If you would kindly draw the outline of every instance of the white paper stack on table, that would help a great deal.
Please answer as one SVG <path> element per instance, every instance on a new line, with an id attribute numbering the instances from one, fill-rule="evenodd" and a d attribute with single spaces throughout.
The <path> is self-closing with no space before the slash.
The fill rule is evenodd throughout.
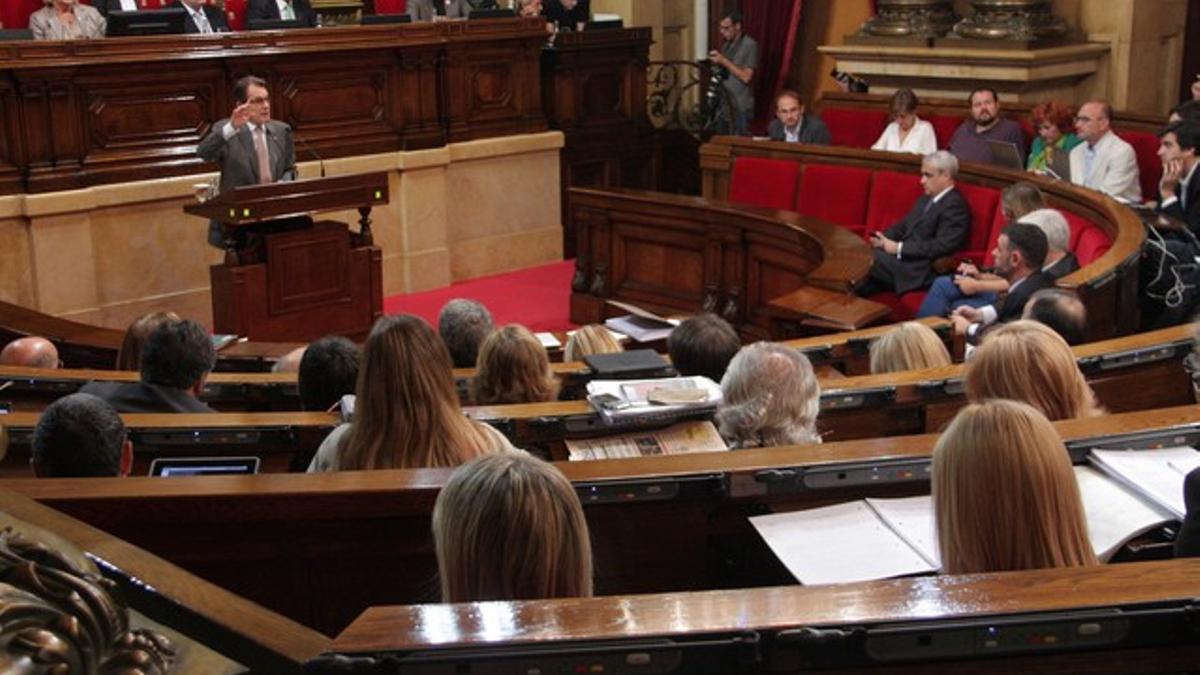
<path id="1" fill-rule="evenodd" d="M 752 524 L 787 569 L 803 584 L 842 583 L 934 572 L 941 568 L 931 496 L 919 496 L 899 499 L 868 499 L 803 511 L 750 517 Z M 1130 540 L 1149 531 L 1184 518 L 1183 485 L 1185 474 L 1200 466 L 1200 452 L 1188 447 L 1156 450 L 1092 451 L 1089 460 L 1099 469 L 1084 465 L 1075 468 L 1091 542 L 1098 558 L 1105 562 Z"/>
<path id="2" fill-rule="evenodd" d="M 689 453 L 727 451 L 728 447 L 711 421 L 692 420 L 678 423 L 664 429 L 643 431 L 591 439 L 565 440 L 571 461 L 669 455 Z"/>
<path id="3" fill-rule="evenodd" d="M 563 344 L 553 332 L 538 332 L 534 335 L 545 349 L 555 349 L 563 346 Z M 630 338 L 626 335 L 610 329 L 606 330 L 611 337 L 619 343 L 627 342 Z M 579 330 L 573 330 L 566 333 L 568 338 L 574 335 Z"/>
<path id="4" fill-rule="evenodd" d="M 706 376 L 685 377 L 632 380 L 592 380 L 587 384 L 588 400 L 606 424 L 633 422 L 671 421 L 683 414 L 715 410 L 722 397 L 720 386 Z"/>
<path id="5" fill-rule="evenodd" d="M 638 342 L 651 342 L 666 339 L 672 331 L 681 321 L 662 317 L 649 311 L 631 304 L 608 300 L 607 303 L 631 313 L 626 316 L 612 318 L 605 320 L 605 326 L 614 331 L 628 336 Z"/>

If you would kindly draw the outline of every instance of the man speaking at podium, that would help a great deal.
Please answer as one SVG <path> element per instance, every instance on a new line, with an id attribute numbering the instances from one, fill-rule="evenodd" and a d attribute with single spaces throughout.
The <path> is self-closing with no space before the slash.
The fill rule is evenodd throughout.
<path id="1" fill-rule="evenodd" d="M 197 154 L 206 161 L 217 163 L 222 167 L 218 191 L 225 192 L 241 186 L 295 180 L 297 176 L 291 128 L 287 124 L 271 119 L 269 94 L 264 80 L 254 76 L 245 76 L 237 81 L 232 92 L 236 105 L 230 117 L 217 121 L 197 147 Z M 210 223 L 208 242 L 223 249 L 224 240 L 218 223 Z"/>

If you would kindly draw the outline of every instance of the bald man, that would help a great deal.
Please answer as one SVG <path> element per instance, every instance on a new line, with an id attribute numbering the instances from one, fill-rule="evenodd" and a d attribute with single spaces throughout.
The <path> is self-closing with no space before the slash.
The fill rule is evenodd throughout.
<path id="1" fill-rule="evenodd" d="M 12 341 L 0 351 L 0 365 L 7 365 L 53 369 L 60 367 L 59 355 L 54 345 L 47 339 L 35 336 L 28 336 Z"/>

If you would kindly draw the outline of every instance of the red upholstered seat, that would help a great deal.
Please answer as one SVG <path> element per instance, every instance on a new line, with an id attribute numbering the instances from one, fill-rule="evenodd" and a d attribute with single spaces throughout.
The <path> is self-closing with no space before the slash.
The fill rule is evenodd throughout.
<path id="1" fill-rule="evenodd" d="M 225 0 L 224 8 L 228 22 L 233 30 L 238 31 L 245 29 L 245 19 L 247 0 Z"/>
<path id="2" fill-rule="evenodd" d="M 1118 136 L 1127 142 L 1134 148 L 1137 158 L 1142 195 L 1144 200 L 1155 199 L 1158 191 L 1158 184 L 1162 175 L 1162 163 L 1157 154 L 1160 145 L 1158 137 L 1152 133 L 1140 131 L 1117 131 Z"/>
<path id="3" fill-rule="evenodd" d="M 985 258 L 989 251 L 987 247 L 999 202 L 999 191 L 990 188 L 958 183 L 957 186 L 967 200 L 971 213 L 971 231 L 966 248 L 955 255 L 957 261 L 970 260 L 977 263 Z"/>
<path id="4" fill-rule="evenodd" d="M 804 168 L 795 210 L 802 214 L 819 218 L 861 233 L 866 218 L 867 202 L 871 187 L 872 172 L 867 169 L 827 164 L 809 164 Z"/>
<path id="5" fill-rule="evenodd" d="M 400 14 L 406 12 L 406 0 L 375 0 L 375 10 L 376 14 Z"/>
<path id="6" fill-rule="evenodd" d="M 1076 256 L 1081 267 L 1090 264 L 1108 251 L 1111 246 L 1111 240 L 1099 227 L 1091 226 L 1081 230 L 1078 242 L 1072 249 Z"/>
<path id="7" fill-rule="evenodd" d="M 730 201 L 761 207 L 790 210 L 795 203 L 801 164 L 792 161 L 747 157 L 740 157 L 735 160 L 732 175 L 729 196 Z"/>
<path id="8" fill-rule="evenodd" d="M 983 266 L 990 267 L 994 265 L 994 258 L 992 252 L 996 245 L 1000 232 L 1007 224 L 1003 210 L 998 203 L 992 222 L 983 258 Z"/>
<path id="9" fill-rule="evenodd" d="M 842 108 L 830 107 L 822 109 L 820 116 L 830 132 L 833 145 L 865 149 L 869 149 L 882 134 L 888 123 L 888 113 L 881 110 L 869 110 L 854 108 Z"/>
<path id="10" fill-rule="evenodd" d="M 1061 210 L 1060 212 L 1064 215 L 1069 225 L 1070 233 L 1068 247 L 1071 251 L 1075 251 L 1082 233 L 1085 229 L 1096 226 L 1090 220 L 1069 211 Z"/>
<path id="11" fill-rule="evenodd" d="M 868 203 L 866 219 L 866 228 L 867 232 L 884 230 L 902 219 L 913 206 L 916 200 L 924 193 L 918 175 L 888 171 L 875 171 L 873 177 L 872 186 Z"/>
<path id="12" fill-rule="evenodd" d="M 1023 117 L 1018 120 L 1025 140 L 1025 147 L 1027 152 L 1032 147 L 1032 143 L 1036 133 L 1032 121 L 1027 117 Z"/>
<path id="13" fill-rule="evenodd" d="M 937 142 L 938 148 L 943 149 L 947 149 L 954 133 L 964 120 L 964 118 L 957 116 L 935 114 L 928 118 L 934 129 Z"/>

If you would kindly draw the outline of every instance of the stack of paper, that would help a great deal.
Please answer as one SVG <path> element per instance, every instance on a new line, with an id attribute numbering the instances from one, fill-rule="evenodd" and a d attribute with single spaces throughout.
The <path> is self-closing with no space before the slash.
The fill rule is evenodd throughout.
<path id="1" fill-rule="evenodd" d="M 682 413 L 691 413 L 709 410 L 714 411 L 722 399 L 722 393 L 718 384 L 703 376 L 664 378 L 641 380 L 592 380 L 587 384 L 588 400 L 606 423 L 611 424 L 626 421 L 669 421 L 677 418 Z M 678 393 L 677 399 L 689 399 L 689 402 L 665 404 L 652 402 L 653 399 L 673 398 L 663 394 L 673 391 Z"/>
<path id="2" fill-rule="evenodd" d="M 1090 455 L 1090 461 L 1103 471 L 1151 503 L 1170 512 L 1174 517 L 1181 520 L 1186 512 L 1183 493 L 1184 479 L 1189 472 L 1200 466 L 1200 452 L 1188 447 L 1177 447 L 1164 449 L 1146 450 L 1119 450 L 1113 451 L 1093 450 Z"/>
<path id="3" fill-rule="evenodd" d="M 592 439 L 565 440 L 571 461 L 623 458 L 691 453 L 724 451 L 728 449 L 712 422 L 706 421 L 686 421 L 660 430 L 644 431 Z"/>
<path id="4" fill-rule="evenodd" d="M 608 303 L 631 313 L 627 316 L 612 318 L 605 321 L 605 326 L 614 331 L 628 336 L 638 342 L 649 342 L 666 339 L 674 328 L 680 321 L 664 318 L 637 306 L 609 299 Z"/>

